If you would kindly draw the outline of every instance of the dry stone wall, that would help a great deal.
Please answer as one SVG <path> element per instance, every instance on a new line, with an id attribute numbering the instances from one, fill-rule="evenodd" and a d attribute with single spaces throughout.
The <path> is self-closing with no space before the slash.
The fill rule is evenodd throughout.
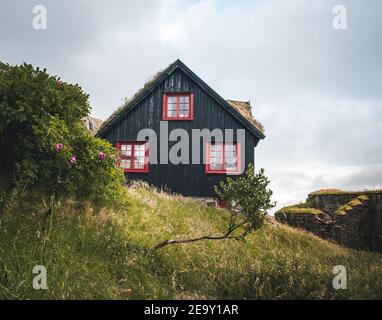
<path id="1" fill-rule="evenodd" d="M 352 248 L 382 252 L 382 191 L 380 192 L 360 192 L 341 194 L 327 194 L 309 195 L 307 201 L 311 207 L 322 211 L 322 214 L 302 214 L 276 213 L 275 218 L 279 221 L 288 225 L 305 229 L 323 238 L 332 240 L 342 245 Z M 360 205 L 355 206 L 343 215 L 335 214 L 339 208 L 362 194 L 367 195 L 368 199 Z"/>

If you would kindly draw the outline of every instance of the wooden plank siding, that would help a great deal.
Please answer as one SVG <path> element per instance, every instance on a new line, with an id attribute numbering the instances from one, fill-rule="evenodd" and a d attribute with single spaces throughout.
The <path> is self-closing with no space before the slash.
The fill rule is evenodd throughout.
<path id="1" fill-rule="evenodd" d="M 191 141 L 192 129 L 207 129 L 212 130 L 216 128 L 225 129 L 235 129 L 234 138 L 236 138 L 236 129 L 245 129 L 246 133 L 245 140 L 245 160 L 245 167 L 254 162 L 254 150 L 259 140 L 226 110 L 219 105 L 206 91 L 190 78 L 180 69 L 176 69 L 143 100 L 101 135 L 114 145 L 121 140 L 136 140 L 139 131 L 144 128 L 151 128 L 157 133 L 158 141 L 158 163 L 159 161 L 159 141 L 160 123 L 162 115 L 163 94 L 167 92 L 194 92 L 194 119 L 187 121 L 168 121 L 169 134 L 173 129 L 183 129 L 188 132 L 190 139 L 190 163 L 192 159 L 191 151 L 192 145 Z M 214 186 L 226 178 L 225 174 L 206 174 L 202 149 L 200 164 L 182 164 L 176 165 L 170 164 L 149 164 L 149 173 L 126 173 L 127 180 L 134 179 L 142 180 L 159 187 L 164 187 L 174 192 L 188 196 L 215 197 Z M 177 142 L 169 142 L 169 148 Z M 203 145 L 201 140 L 201 149 Z"/>

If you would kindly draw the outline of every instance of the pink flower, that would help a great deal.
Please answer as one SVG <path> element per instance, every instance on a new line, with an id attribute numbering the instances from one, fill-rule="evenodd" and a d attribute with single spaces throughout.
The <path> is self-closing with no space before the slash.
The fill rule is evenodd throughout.
<path id="1" fill-rule="evenodd" d="M 64 145 L 62 143 L 58 143 L 55 145 L 55 149 L 57 153 L 58 152 L 62 149 Z"/>
<path id="2" fill-rule="evenodd" d="M 99 152 L 98 155 L 99 160 L 103 161 L 104 160 L 106 156 L 105 153 L 101 152 Z"/>
<path id="3" fill-rule="evenodd" d="M 56 80 L 56 86 L 59 87 L 61 86 L 62 82 L 60 80 Z"/>
<path id="4" fill-rule="evenodd" d="M 76 156 L 74 155 L 72 155 L 69 160 L 69 162 L 71 165 L 75 165 L 77 162 Z"/>

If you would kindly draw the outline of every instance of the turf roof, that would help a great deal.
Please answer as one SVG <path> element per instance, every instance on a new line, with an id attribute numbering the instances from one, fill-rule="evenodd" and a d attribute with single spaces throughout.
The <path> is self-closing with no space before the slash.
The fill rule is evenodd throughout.
<path id="1" fill-rule="evenodd" d="M 113 113 L 102 125 L 97 133 L 97 136 L 102 136 L 121 118 L 137 105 L 151 92 L 174 71 L 179 68 L 189 76 L 193 80 L 197 83 L 223 107 L 228 111 L 239 121 L 253 134 L 260 139 L 266 138 L 263 132 L 263 127 L 257 120 L 253 118 L 251 112 L 244 107 L 245 102 L 232 100 L 226 101 L 204 82 L 183 63 L 179 59 L 163 70 L 155 74 L 151 79 L 146 82 L 144 86 L 129 99 L 125 100 L 124 104 L 115 111 Z"/>

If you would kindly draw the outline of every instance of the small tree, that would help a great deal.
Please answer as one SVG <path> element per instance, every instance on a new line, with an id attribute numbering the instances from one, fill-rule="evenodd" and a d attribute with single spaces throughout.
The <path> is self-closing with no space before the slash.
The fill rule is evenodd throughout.
<path id="1" fill-rule="evenodd" d="M 219 186 L 215 186 L 215 191 L 220 200 L 225 202 L 229 211 L 229 216 L 227 222 L 226 231 L 220 235 L 208 235 L 195 238 L 185 239 L 173 239 L 164 241 L 155 246 L 153 250 L 157 250 L 163 247 L 171 244 L 188 243 L 203 240 L 218 240 L 227 239 L 244 240 L 248 234 L 260 228 L 263 224 L 267 211 L 275 206 L 275 202 L 270 199 L 273 193 L 268 187 L 269 181 L 264 174 L 264 169 L 261 169 L 259 173 L 255 174 L 254 167 L 251 163 L 244 175 L 235 179 L 228 177 L 226 181 L 222 181 Z"/>
<path id="2" fill-rule="evenodd" d="M 221 182 L 219 186 L 215 187 L 215 191 L 220 200 L 224 201 L 230 211 L 230 217 L 227 230 L 227 233 L 231 234 L 236 230 L 240 228 L 240 232 L 234 235 L 234 239 L 244 239 L 247 234 L 261 227 L 268 210 L 274 207 L 277 204 L 271 200 L 273 192 L 268 188 L 269 182 L 268 178 L 264 174 L 264 169 L 261 169 L 256 175 L 253 164 L 250 164 L 244 176 L 233 179 L 228 177 L 226 182 Z"/>

